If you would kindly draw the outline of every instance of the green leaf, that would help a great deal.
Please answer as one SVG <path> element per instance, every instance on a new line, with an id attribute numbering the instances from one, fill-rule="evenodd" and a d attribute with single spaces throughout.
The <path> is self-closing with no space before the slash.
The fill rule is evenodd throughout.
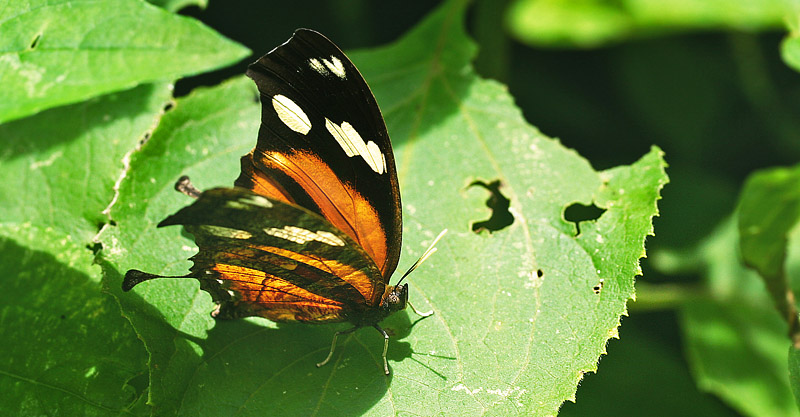
<path id="1" fill-rule="evenodd" d="M 221 36 L 195 20 L 172 14 L 139 0 L 94 1 L 90 0 L 62 1 L 35 0 L 8 3 L 0 9 L 0 97 L 0 122 L 23 117 L 54 106 L 78 102 L 101 94 L 130 88 L 139 84 L 159 80 L 169 80 L 214 69 L 237 61 L 250 53 L 247 49 Z"/>
<path id="2" fill-rule="evenodd" d="M 681 309 L 682 324 L 685 334 L 686 351 L 698 384 L 701 389 L 714 393 L 743 414 L 754 416 L 796 416 L 800 414 L 792 400 L 786 363 L 787 348 L 790 344 L 785 323 L 771 306 L 772 302 L 762 280 L 753 272 L 744 267 L 739 255 L 736 219 L 725 222 L 698 251 L 705 264 L 705 275 L 711 297 L 686 303 Z"/>
<path id="3" fill-rule="evenodd" d="M 119 315 L 119 306 L 108 295 L 100 293 L 100 275 L 98 266 L 92 265 L 92 253 L 69 236 L 49 228 L 40 228 L 30 225 L 2 225 L 0 229 L 0 268 L 8 279 L 3 280 L 0 293 L 0 338 L 6 342 L 0 350 L 0 415 L 53 415 L 108 416 L 135 413 L 141 415 L 147 411 L 141 399 L 147 386 L 146 373 L 147 355 L 129 323 Z"/>
<path id="4" fill-rule="evenodd" d="M 118 297 L 126 315 L 134 325 L 150 353 L 150 403 L 155 406 L 158 415 L 174 414 L 189 388 L 187 382 L 201 363 L 201 357 L 214 323 L 209 314 L 212 308 L 209 295 L 199 290 L 196 280 L 188 280 L 160 282 L 149 291 L 121 292 L 121 276 L 127 269 L 135 267 L 153 272 L 183 275 L 191 265 L 186 259 L 197 250 L 195 244 L 182 238 L 180 228 L 156 229 L 155 225 L 167 215 L 192 202 L 189 198 L 174 191 L 173 184 L 182 174 L 188 174 L 196 185 L 203 189 L 231 185 L 238 174 L 240 157 L 254 147 L 260 119 L 258 93 L 252 80 L 241 77 L 213 88 L 196 90 L 188 96 L 177 100 L 173 109 L 165 114 L 149 141 L 131 157 L 129 175 L 120 185 L 118 202 L 111 208 L 111 217 L 117 221 L 117 227 L 107 229 L 99 237 L 103 243 L 104 273 L 111 291 Z M 154 310 L 150 305 L 167 309 L 163 311 Z"/>
<path id="5" fill-rule="evenodd" d="M 152 127 L 160 116 L 162 107 L 169 101 L 171 89 L 163 84 L 144 85 L 131 90 L 101 97 L 83 103 L 50 110 L 29 118 L 0 125 L 0 136 L 7 145 L 0 157 L 0 180 L 4 185 L 0 190 L 0 218 L 3 223 L 20 224 L 29 223 L 42 227 L 51 227 L 71 237 L 76 242 L 87 244 L 107 218 L 102 212 L 114 198 L 113 186 L 124 172 L 124 157 Z"/>
<path id="6" fill-rule="evenodd" d="M 781 54 L 783 61 L 796 71 L 800 71 L 800 14 L 795 13 L 790 17 L 786 19 L 787 25 L 790 30 L 790 34 L 781 42 Z"/>
<path id="7" fill-rule="evenodd" d="M 789 369 L 791 388 L 794 394 L 795 402 L 800 409 L 800 349 L 792 347 L 789 352 Z"/>
<path id="8" fill-rule="evenodd" d="M 790 325 L 789 331 L 796 335 L 799 331 L 797 324 L 797 310 L 792 301 L 794 297 L 786 272 L 787 236 L 800 220 L 800 165 L 790 168 L 777 168 L 765 170 L 752 174 L 744 185 L 740 196 L 738 225 L 743 259 L 746 264 L 758 272 L 764 280 L 772 298 L 782 316 Z"/>
<path id="9" fill-rule="evenodd" d="M 476 50 L 463 31 L 464 3 L 448 2 L 395 45 L 350 55 L 374 90 L 393 139 L 404 206 L 404 248 L 400 265 L 410 265 L 442 228 L 451 229 L 434 256 L 409 279 L 411 301 L 421 310 L 434 309 L 435 315 L 421 321 L 410 312 L 393 315 L 384 324 L 394 332 L 388 355 L 393 374 L 388 380 L 381 371 L 382 338 L 371 328 L 341 339 L 330 365 L 318 369 L 313 365 L 326 356 L 335 326 L 279 325 L 260 319 L 213 322 L 208 315 L 214 305 L 194 280 L 154 280 L 123 294 L 119 288 L 124 272 L 131 267 L 165 275 L 185 275 L 196 248 L 191 240 L 181 239 L 179 228 L 154 229 L 155 223 L 190 202 L 171 188 L 180 174 L 188 174 L 201 189 L 231 184 L 238 174 L 238 158 L 254 146 L 259 117 L 253 85 L 242 79 L 180 99 L 141 151 L 132 157 L 130 174 L 120 186 L 119 200 L 110 213 L 118 225 L 102 233 L 105 278 L 151 354 L 150 400 L 160 415 L 342 415 L 439 414 L 457 410 L 462 415 L 554 415 L 564 400 L 572 398 L 583 373 L 595 370 L 608 338 L 614 336 L 634 283 L 661 187 L 667 182 L 660 150 L 655 149 L 630 166 L 595 172 L 587 161 L 525 123 L 504 86 L 478 78 L 469 66 Z M 493 232 L 473 233 L 472 224 L 489 218 L 487 187 L 469 185 L 477 180 L 503 182 L 499 191 L 509 199 L 513 224 Z M 563 219 L 564 210 L 575 203 L 603 208 L 603 216 L 576 224 Z"/>
<path id="10" fill-rule="evenodd" d="M 100 292 L 100 269 L 92 264 L 93 256 L 87 246 L 107 218 L 102 212 L 114 198 L 114 185 L 123 173 L 125 156 L 154 125 L 170 97 L 171 89 L 164 83 L 156 85 L 144 85 L 131 90 L 99 97 L 83 103 L 52 109 L 31 117 L 0 125 L 0 134 L 6 145 L 0 157 L 0 180 L 4 185 L 0 194 L 0 264 L 7 278 L 0 285 L 0 338 L 6 342 L 0 350 L 0 415 L 114 415 L 145 412 L 143 399 L 147 388 L 146 353 L 129 323 L 120 316 L 118 304 Z"/>
<path id="11" fill-rule="evenodd" d="M 764 0 L 756 2 L 744 0 L 715 0 L 711 1 L 681 0 L 658 1 L 648 0 L 632 0 L 621 2 L 602 0 L 516 0 L 509 8 L 507 18 L 508 25 L 513 36 L 522 41 L 533 45 L 554 46 L 591 47 L 635 37 L 642 37 L 694 30 L 724 29 L 753 31 L 781 27 L 785 17 L 789 14 L 791 0 Z"/>
<path id="12" fill-rule="evenodd" d="M 209 0 L 148 0 L 149 3 L 153 4 L 170 11 L 175 12 L 184 8 L 188 6 L 196 6 L 202 9 L 206 8 Z"/>

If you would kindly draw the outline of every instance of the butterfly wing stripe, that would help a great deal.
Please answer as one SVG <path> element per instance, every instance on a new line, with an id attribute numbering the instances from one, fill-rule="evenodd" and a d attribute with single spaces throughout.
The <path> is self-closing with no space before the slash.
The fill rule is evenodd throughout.
<path id="1" fill-rule="evenodd" d="M 229 263 L 271 273 L 319 295 L 346 302 L 350 305 L 376 306 L 383 294 L 385 285 L 380 272 L 361 247 L 325 219 L 304 209 L 239 188 L 230 189 L 220 188 L 204 191 L 195 202 L 162 221 L 159 226 L 182 224 L 193 235 L 200 250 L 193 258 L 193 275 L 201 280 L 209 278 L 206 274 L 214 263 Z M 283 228 L 288 226 L 312 235 L 324 235 L 334 239 L 313 240 L 300 242 L 266 233 L 266 229 Z M 344 245 L 332 244 L 341 241 Z"/>
<path id="2" fill-rule="evenodd" d="M 288 176 L 291 181 L 282 181 L 292 198 L 306 208 L 313 207 L 312 211 L 316 212 L 329 220 L 332 224 L 355 240 L 370 256 L 384 275 L 388 268 L 387 249 L 388 239 L 384 228 L 374 206 L 350 186 L 341 182 L 326 164 L 316 156 L 304 153 L 298 153 L 291 156 L 275 152 L 271 152 L 256 160 L 255 166 L 269 176 L 282 177 Z M 244 185 L 243 181 L 237 181 L 237 185 Z M 312 204 L 300 203 L 311 200 Z"/>
<path id="3" fill-rule="evenodd" d="M 381 283 L 372 283 L 368 275 L 362 271 L 357 269 L 352 266 L 335 260 L 325 259 L 311 255 L 305 255 L 279 248 L 274 247 L 270 248 L 260 247 L 259 249 L 265 250 L 294 259 L 306 265 L 312 266 L 321 270 L 325 270 L 332 275 L 354 287 L 363 297 L 368 305 L 374 306 L 379 303 L 385 288 Z"/>
<path id="4" fill-rule="evenodd" d="M 277 175 L 267 176 L 264 171 L 255 169 L 253 161 L 253 157 L 252 152 L 241 158 L 241 171 L 240 175 L 235 182 L 235 185 L 241 187 L 249 189 L 259 194 L 293 204 L 298 204 L 292 195 L 285 189 L 284 184 L 291 180 L 288 177 L 281 179 L 281 177 L 286 177 L 282 172 Z M 308 208 L 305 204 L 300 204 L 304 206 Z M 316 212 L 318 210 L 311 210 Z"/>
<path id="5" fill-rule="evenodd" d="M 321 297 L 306 290 L 276 277 L 270 276 L 262 271 L 239 267 L 235 265 L 216 264 L 212 267 L 226 283 L 228 290 L 236 291 L 237 297 L 227 302 L 242 305 L 247 305 L 253 313 L 277 321 L 311 321 L 315 322 L 342 321 L 346 319 L 343 314 L 343 304 L 337 301 Z"/>
<path id="6" fill-rule="evenodd" d="M 235 242 L 225 242 L 224 239 L 216 238 L 210 241 L 199 243 L 201 250 L 192 259 L 197 267 L 198 275 L 203 277 L 203 271 L 210 269 L 217 264 L 226 264 L 250 271 L 257 271 L 259 275 L 247 280 L 248 282 L 264 275 L 269 275 L 324 298 L 340 300 L 351 306 L 373 303 L 374 294 L 369 294 L 370 298 L 366 298 L 354 283 L 360 286 L 372 287 L 367 275 L 355 268 L 333 261 L 319 261 L 306 255 L 286 250 L 281 253 L 269 251 L 269 247 L 254 248 L 237 246 Z"/>

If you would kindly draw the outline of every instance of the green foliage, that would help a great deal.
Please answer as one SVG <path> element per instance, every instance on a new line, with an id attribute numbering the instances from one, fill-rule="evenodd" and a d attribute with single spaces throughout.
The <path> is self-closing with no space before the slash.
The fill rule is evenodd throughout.
<path id="1" fill-rule="evenodd" d="M 124 0 L 101 2 L 88 0 L 72 1 L 53 1 L 37 0 L 26 2 L 7 2 L 0 11 L 0 94 L 0 122 L 20 118 L 51 107 L 78 102 L 101 94 L 127 89 L 142 83 L 172 79 L 213 69 L 236 61 L 248 54 L 247 49 L 230 41 L 196 21 L 172 14 L 142 1 Z"/>
<path id="2" fill-rule="evenodd" d="M 208 0 L 148 0 L 149 3 L 156 5 L 167 10 L 174 11 L 178 11 L 185 7 L 190 6 L 196 6 L 201 8 L 205 8 L 207 6 Z"/>
<path id="3" fill-rule="evenodd" d="M 759 273 L 763 278 L 774 302 L 786 321 L 790 323 L 792 333 L 800 333 L 797 324 L 797 310 L 792 303 L 795 298 L 792 294 L 794 289 L 786 272 L 786 263 L 788 236 L 800 220 L 800 165 L 792 169 L 779 168 L 758 172 L 750 176 L 743 188 L 739 206 L 739 231 L 741 238 L 741 249 L 744 262 Z"/>
<path id="4" fill-rule="evenodd" d="M 463 71 L 474 52 L 460 25 L 462 10 L 451 6 L 440 9 L 398 43 L 383 49 L 350 55 L 369 81 L 383 108 L 393 140 L 406 210 L 402 265 L 409 265 L 441 228 L 452 230 L 438 252 L 411 280 L 411 299 L 421 310 L 434 309 L 434 317 L 410 325 L 415 317 L 402 314 L 386 321 L 399 337 L 389 345 L 394 378 L 386 380 L 380 371 L 380 338 L 370 328 L 346 339 L 334 356 L 332 365 L 318 370 L 313 365 L 324 357 L 334 328 L 270 324 L 260 320 L 214 323 L 207 315 L 214 308 L 195 282 L 155 282 L 137 287 L 134 293 L 121 295 L 124 310 L 151 353 L 151 401 L 163 414 L 230 413 L 246 407 L 254 413 L 344 415 L 412 411 L 421 407 L 437 413 L 460 406 L 466 414 L 519 412 L 555 413 L 563 400 L 572 396 L 582 373 L 593 370 L 608 338 L 614 334 L 633 284 L 660 188 L 666 180 L 660 151 L 656 149 L 632 166 L 601 172 L 592 171 L 587 162 L 527 125 L 500 86 Z M 109 286 L 119 285 L 121 272 L 134 267 L 162 274 L 184 274 L 193 243 L 179 238 L 179 230 L 154 230 L 153 225 L 187 201 L 169 186 L 183 172 L 205 189 L 236 177 L 237 158 L 253 146 L 258 112 L 251 81 L 240 79 L 218 88 L 201 91 L 177 102 L 133 161 L 111 214 L 118 224 L 99 237 L 112 255 L 103 255 Z M 469 223 L 489 215 L 483 204 L 487 191 L 465 185 L 478 178 L 500 179 L 516 213 L 515 223 L 503 234 L 474 234 Z M 562 220 L 561 212 L 573 202 L 593 203 L 608 210 L 597 222 L 582 223 L 579 237 L 574 224 Z M 338 394 L 360 389 L 360 402 Z M 591 289 L 602 280 L 606 283 L 600 295 Z M 628 228 L 615 227 L 627 218 Z"/>
<path id="5" fill-rule="evenodd" d="M 103 96 L 83 103 L 52 109 L 35 116 L 0 126 L 0 135 L 7 145 L 1 161 L 0 177 L 5 185 L 0 193 L 0 263 L 4 272 L 0 333 L 7 342 L 2 357 L 0 413 L 10 415 L 25 414 L 38 415 L 58 412 L 77 415 L 97 415 L 118 414 L 140 402 L 147 385 L 142 379 L 146 356 L 130 325 L 118 315 L 116 303 L 100 291 L 100 269 L 92 264 L 92 254 L 87 248 L 100 225 L 107 219 L 102 211 L 113 201 L 115 180 L 123 173 L 123 158 L 158 119 L 171 91 L 164 84 L 141 86 L 124 92 Z"/>
<path id="6" fill-rule="evenodd" d="M 800 289 L 800 258 L 798 254 L 800 246 L 799 224 L 800 220 L 800 165 L 790 168 L 776 168 L 757 172 L 750 176 L 742 191 L 739 206 L 739 230 L 742 255 L 745 263 L 756 271 L 763 279 L 773 302 L 784 320 L 782 328 L 784 334 L 788 333 L 794 344 L 789 352 L 789 371 L 793 379 L 792 388 L 796 398 L 800 399 L 800 392 L 796 383 L 797 373 L 797 350 L 800 346 L 800 326 L 798 326 L 797 294 Z M 775 371 L 782 371 L 786 365 L 782 362 Z"/>
<path id="7" fill-rule="evenodd" d="M 706 275 L 710 298 L 685 303 L 681 309 L 681 317 L 686 339 L 686 348 L 698 383 L 703 389 L 717 394 L 732 406 L 748 415 L 793 416 L 800 415 L 794 404 L 786 370 L 787 325 L 776 312 L 764 282 L 742 264 L 735 219 L 723 223 L 699 249 Z M 738 214 L 739 226 L 743 221 L 745 208 L 741 207 Z"/>
<path id="8" fill-rule="evenodd" d="M 576 1 L 570 0 L 514 0 L 507 14 L 507 24 L 512 34 L 519 40 L 534 45 L 591 47 L 638 37 L 647 37 L 677 32 L 716 29 L 755 30 L 780 27 L 791 10 L 792 0 L 761 0 L 756 2 L 747 0 L 631 0 L 625 1 L 591 0 Z"/>
<path id="9" fill-rule="evenodd" d="M 185 173 L 201 189 L 231 185 L 239 170 L 239 158 L 255 145 L 261 110 L 253 81 L 239 76 L 174 97 L 171 83 L 179 78 L 219 68 L 241 59 L 249 51 L 193 19 L 173 13 L 188 6 L 207 7 L 204 0 L 37 1 L 12 1 L 0 7 L 0 169 L 0 264 L 4 273 L 0 295 L 0 415 L 556 415 L 799 415 L 800 361 L 796 296 L 800 279 L 800 166 L 759 170 L 748 177 L 736 199 L 739 182 L 758 167 L 795 164 L 800 157 L 795 110 L 788 103 L 800 88 L 770 85 L 770 73 L 749 34 L 728 35 L 723 53 L 702 42 L 657 37 L 685 31 L 762 30 L 788 22 L 791 31 L 779 48 L 786 65 L 800 69 L 796 19 L 785 0 L 757 2 L 549 1 L 518 0 L 499 12 L 492 2 L 482 2 L 469 22 L 480 28 L 478 48 L 465 32 L 466 1 L 446 1 L 388 46 L 348 53 L 373 88 L 392 137 L 403 199 L 404 227 L 401 270 L 414 261 L 441 229 L 450 228 L 437 253 L 410 277 L 410 301 L 435 315 L 425 319 L 404 311 L 382 323 L 392 334 L 388 355 L 392 376 L 382 375 L 382 338 L 370 328 L 342 338 L 329 365 L 317 369 L 338 326 L 278 324 L 261 319 L 215 321 L 210 297 L 192 279 L 154 280 L 123 294 L 121 278 L 130 267 L 165 275 L 185 275 L 197 245 L 180 227 L 157 229 L 155 224 L 192 201 L 172 189 L 176 179 Z M 617 44 L 605 75 L 600 105 L 587 98 L 573 60 L 565 74 L 549 73 L 543 61 L 519 61 L 501 30 L 493 31 L 504 12 L 512 35 L 528 43 L 551 46 Z M 329 7 L 350 11 L 329 15 L 357 39 L 378 25 L 355 24 L 370 15 L 345 1 Z M 519 107 L 534 124 L 549 122 L 547 110 L 564 110 L 566 124 L 545 129 L 584 152 L 600 154 L 588 159 L 527 123 Z M 471 64 L 479 52 L 487 71 L 512 78 L 513 98 L 504 85 L 477 75 Z M 472 230 L 495 213 L 512 221 L 498 230 Z M 652 141 L 669 150 L 672 183 L 659 203 L 667 178 L 663 152 Z M 604 124 L 623 108 L 633 109 L 603 137 Z M 291 27 L 315 26 L 307 9 Z M 733 91 L 747 98 L 753 107 L 735 108 Z M 645 281 L 634 283 L 646 252 Z M 760 146 L 742 147 L 740 132 Z M 261 54 L 277 44 L 258 39 Z M 763 118 L 761 128 L 750 127 L 748 117 Z M 738 178 L 721 168 L 739 167 Z M 269 15 L 258 26 L 274 26 Z M 651 40 L 624 45 L 626 39 Z"/>

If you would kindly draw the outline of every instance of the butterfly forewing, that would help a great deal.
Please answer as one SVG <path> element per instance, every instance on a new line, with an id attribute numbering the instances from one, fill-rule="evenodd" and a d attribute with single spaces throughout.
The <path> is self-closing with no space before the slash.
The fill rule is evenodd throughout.
<path id="1" fill-rule="evenodd" d="M 318 214 L 241 188 L 219 188 L 205 191 L 195 202 L 162 221 L 159 226 L 182 224 L 193 235 L 200 251 L 193 258 L 192 276 L 200 279 L 203 289 L 210 292 L 220 308 L 216 315 L 226 318 L 258 315 L 277 321 L 297 321 L 316 322 L 349 320 L 348 314 L 356 314 L 379 304 L 385 288 L 380 271 L 353 240 Z"/>
<path id="2" fill-rule="evenodd" d="M 396 267 L 401 245 L 401 225 L 400 198 L 391 144 L 377 103 L 362 76 L 342 51 L 320 33 L 300 28 L 289 41 L 270 52 L 249 67 L 248 74 L 257 84 L 262 102 L 262 121 L 256 148 L 242 159 L 242 173 L 235 185 L 250 189 L 260 194 L 301 206 L 320 215 L 359 244 L 377 266 L 386 282 Z"/>

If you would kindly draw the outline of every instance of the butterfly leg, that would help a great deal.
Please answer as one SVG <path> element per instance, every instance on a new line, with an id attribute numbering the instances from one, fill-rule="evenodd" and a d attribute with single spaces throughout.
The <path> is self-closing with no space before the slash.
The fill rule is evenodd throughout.
<path id="1" fill-rule="evenodd" d="M 410 302 L 407 302 L 407 303 L 415 313 L 423 318 L 431 316 L 434 312 L 433 310 L 426 312 L 421 312 L 414 307 Z"/>
<path id="2" fill-rule="evenodd" d="M 383 357 L 384 370 L 386 375 L 389 375 L 390 373 L 387 361 L 387 353 L 389 340 L 389 336 L 387 332 L 378 325 L 376 323 L 373 327 L 381 333 L 384 337 L 384 346 L 383 353 L 382 357 Z"/>
<path id="3" fill-rule="evenodd" d="M 342 331 L 338 331 L 334 334 L 331 346 L 329 353 L 325 359 L 321 362 L 316 364 L 317 367 L 321 367 L 328 363 L 331 358 L 333 354 L 338 336 L 348 334 L 353 332 L 358 329 L 358 327 L 354 327 L 347 330 Z"/>

